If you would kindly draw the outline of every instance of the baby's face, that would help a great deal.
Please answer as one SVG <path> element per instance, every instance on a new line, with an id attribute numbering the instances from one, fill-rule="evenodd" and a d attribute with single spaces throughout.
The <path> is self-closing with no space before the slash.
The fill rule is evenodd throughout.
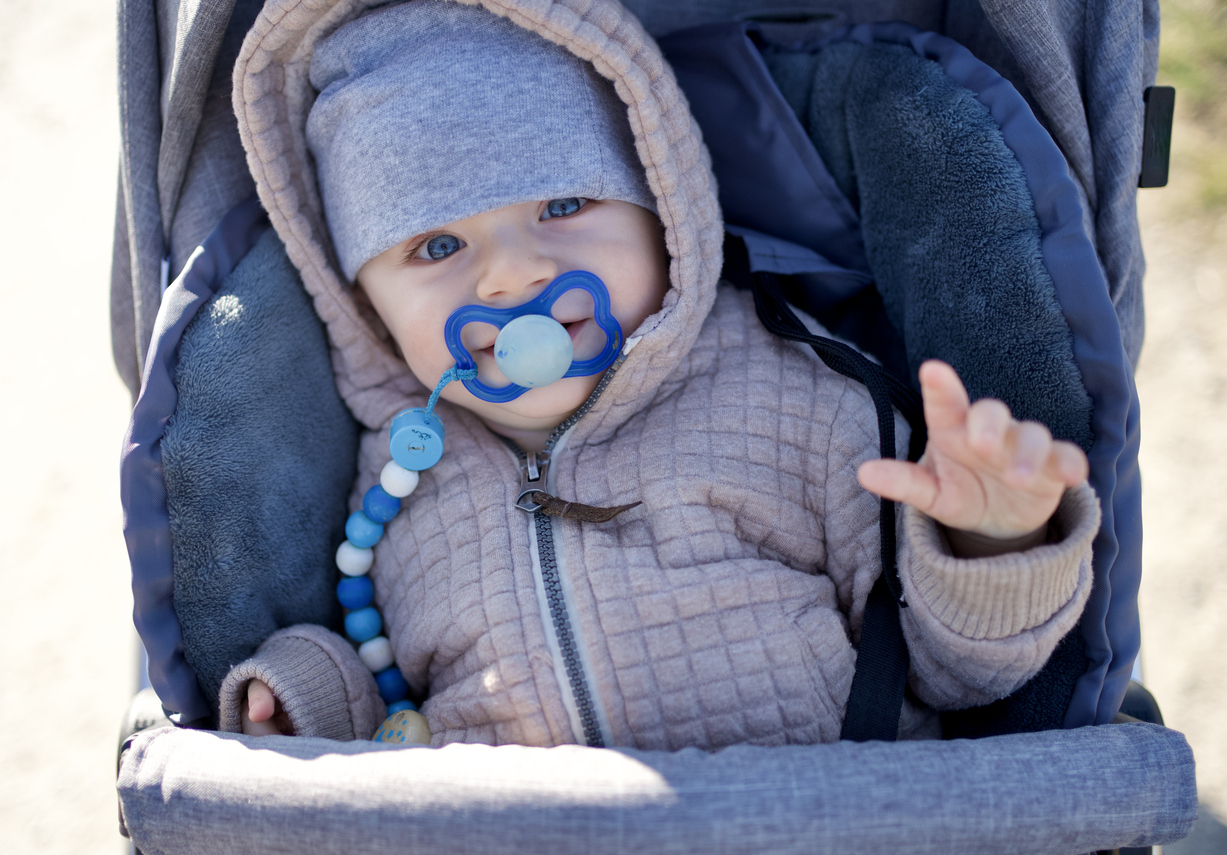
<path id="1" fill-rule="evenodd" d="M 612 312 L 626 338 L 659 308 L 668 285 L 668 261 L 658 220 L 652 213 L 634 204 L 610 200 L 560 199 L 517 204 L 486 212 L 410 238 L 364 264 L 356 278 L 399 345 L 410 370 L 431 390 L 454 361 L 444 341 L 444 324 L 451 313 L 463 306 L 516 307 L 534 298 L 556 277 L 571 270 L 586 270 L 598 276 L 608 288 Z M 441 396 L 479 415 L 494 431 L 511 435 L 550 430 L 577 409 L 600 381 L 597 376 L 567 378 L 526 393 L 504 405 L 479 400 L 459 383 L 449 384 Z M 578 359 L 591 357 L 603 346 L 606 337 L 592 318 L 592 300 L 581 292 L 567 292 L 555 304 L 551 313 L 570 332 Z M 476 360 L 480 381 L 499 388 L 508 382 L 494 362 L 493 347 L 497 329 L 485 324 L 468 324 L 462 334 L 463 343 Z"/>

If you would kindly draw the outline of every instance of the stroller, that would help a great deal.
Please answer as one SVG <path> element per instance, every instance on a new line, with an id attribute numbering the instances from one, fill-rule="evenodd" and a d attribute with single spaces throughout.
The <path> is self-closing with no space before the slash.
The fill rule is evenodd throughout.
<path id="1" fill-rule="evenodd" d="M 1036 4 L 829 3 L 776 13 L 752 3 L 630 3 L 670 60 L 710 149 L 727 226 L 725 278 L 754 292 L 766 328 L 814 347 L 835 370 L 864 378 L 881 403 L 916 417 L 916 394 L 905 381 L 924 357 L 941 356 L 961 371 L 973 396 L 994 395 L 1088 450 L 1105 520 L 1095 546 L 1095 587 L 1081 622 L 1030 684 L 995 705 L 944 716 L 945 741 L 893 744 L 907 670 L 889 549 L 867 625 L 841 744 L 680 752 L 468 746 L 405 752 L 384 744 L 214 735 L 218 676 L 278 627 L 305 622 L 336 626 L 331 555 L 340 539 L 356 450 L 356 427 L 334 389 L 326 338 L 254 193 L 229 106 L 230 68 L 260 9 L 243 1 L 179 9 L 122 4 L 120 43 L 124 155 L 113 286 L 116 362 L 138 398 L 124 458 L 123 490 L 137 614 L 153 689 L 176 727 L 127 736 L 120 765 L 121 818 L 142 852 L 226 851 L 275 832 L 286 851 L 493 850 L 520 845 L 546 850 L 1072 852 L 1167 842 L 1187 834 L 1195 812 L 1191 754 L 1178 734 L 1141 722 L 1116 723 L 1138 646 L 1136 599 L 1140 560 L 1137 409 L 1130 368 L 1141 342 L 1140 253 L 1132 198 L 1143 153 L 1141 87 L 1153 79 L 1155 21 L 1096 6 L 1071 30 Z M 987 271 L 940 245 L 1009 240 L 1018 210 L 1037 221 L 1033 243 Z M 1000 370 L 1002 348 L 1029 353 L 1028 372 L 1059 392 L 1041 396 Z M 874 358 L 881 368 L 809 331 L 790 309 L 795 305 Z M 250 482 L 268 459 L 286 460 L 280 471 L 312 471 L 295 483 Z M 975 281 L 1025 282 L 1024 295 L 975 286 Z M 272 603 L 261 576 L 277 575 L 280 598 Z M 928 249 L 922 276 L 908 246 Z M 305 510 L 288 523 L 279 510 L 290 503 Z M 964 322 L 977 304 L 985 325 Z"/>

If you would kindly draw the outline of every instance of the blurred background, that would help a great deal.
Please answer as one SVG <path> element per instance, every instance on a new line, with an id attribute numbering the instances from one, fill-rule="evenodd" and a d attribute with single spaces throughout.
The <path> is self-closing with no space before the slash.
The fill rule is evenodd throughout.
<path id="1" fill-rule="evenodd" d="M 118 457 L 130 403 L 110 357 L 108 288 L 118 149 L 113 2 L 73 0 L 42 4 L 0 0 L 0 429 L 0 590 L 9 606 L 0 624 L 0 753 L 0 851 L 7 853 L 121 853 L 113 782 L 117 729 L 135 686 L 136 649 L 118 495 Z M 1141 601 L 1144 676 L 1171 726 L 1186 733 L 1197 757 L 1202 814 L 1191 838 L 1165 849 L 1171 855 L 1227 852 L 1227 508 L 1227 0 L 1164 0 L 1160 82 L 1178 87 L 1170 186 L 1140 192 L 1142 232 L 1148 258 L 1146 342 L 1137 377 L 1143 410 L 1142 464 L 1145 487 L 1145 570 Z"/>

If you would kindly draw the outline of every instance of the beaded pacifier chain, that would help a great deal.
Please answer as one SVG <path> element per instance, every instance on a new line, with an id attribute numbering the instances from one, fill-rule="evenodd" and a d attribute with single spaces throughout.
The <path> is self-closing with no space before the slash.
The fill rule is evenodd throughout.
<path id="1" fill-rule="evenodd" d="M 571 271 L 557 278 L 535 299 L 516 308 L 500 310 L 470 306 L 459 309 L 448 318 L 445 336 L 458 363 L 443 374 L 424 408 L 402 410 L 392 421 L 389 444 L 392 460 L 381 470 L 380 483 L 370 488 L 363 497 L 362 509 L 350 515 L 345 526 L 346 538 L 336 551 L 336 563 L 343 576 L 337 586 L 337 598 L 346 612 L 344 619 L 345 634 L 356 644 L 359 658 L 372 673 L 389 715 L 373 737 L 375 741 L 430 744 L 430 727 L 408 696 L 410 687 L 397 666 L 391 642 L 383 632 L 383 620 L 374 603 L 374 586 L 368 574 L 374 560 L 373 547 L 382 539 L 386 525 L 399 514 L 403 500 L 412 494 L 419 484 L 419 474 L 442 459 L 445 425 L 433 411 L 445 386 L 459 380 L 478 397 L 496 403 L 510 401 L 532 388 L 538 388 L 566 377 L 587 376 L 605 371 L 615 359 L 621 342 L 621 330 L 609 310 L 609 296 L 600 278 L 584 271 Z M 595 304 L 594 318 L 607 335 L 606 348 L 595 358 L 574 362 L 571 338 L 564 327 L 547 313 L 564 292 L 578 289 L 591 293 Z M 495 361 L 511 383 L 501 388 L 488 387 L 477 380 L 478 371 L 470 353 L 460 344 L 460 330 L 469 322 L 486 322 L 502 328 L 495 346 Z"/>

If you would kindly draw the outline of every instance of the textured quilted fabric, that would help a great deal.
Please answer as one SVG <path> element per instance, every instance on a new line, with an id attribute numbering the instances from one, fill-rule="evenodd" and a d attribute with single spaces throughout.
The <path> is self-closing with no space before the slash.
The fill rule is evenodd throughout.
<path id="1" fill-rule="evenodd" d="M 748 296 L 718 285 L 722 232 L 707 156 L 671 72 L 636 21 L 610 0 L 484 0 L 481 5 L 571 50 L 611 79 L 622 100 L 665 228 L 672 286 L 661 308 L 629 340 L 626 356 L 594 404 L 554 448 L 549 491 L 568 500 L 603 506 L 643 501 L 607 524 L 548 521 L 574 636 L 604 744 L 652 749 L 836 741 L 850 688 L 863 605 L 879 568 L 877 501 L 856 484 L 856 467 L 877 454 L 876 416 L 867 392 L 761 329 Z M 437 744 L 457 741 L 549 745 L 584 741 L 533 561 L 539 554 L 534 518 L 513 507 L 521 481 L 516 456 L 471 413 L 441 403 L 448 448 L 378 545 L 372 575 L 401 671 L 416 689 L 430 692 L 424 708 Z M 339 390 L 368 431 L 361 443 L 353 507 L 387 460 L 387 424 L 400 408 L 422 405 L 425 392 L 390 348 L 380 325 L 336 274 L 302 137 L 312 93 L 305 77 L 313 42 L 363 10 L 354 0 L 273 0 L 245 42 L 235 73 L 235 108 L 260 195 L 330 333 Z M 938 708 L 966 707 L 1005 696 L 1034 673 L 1077 619 L 1090 588 L 1090 543 L 1099 522 L 1095 496 L 1086 487 L 1068 493 L 1054 521 L 1052 543 L 1027 552 L 970 562 L 952 559 L 932 522 L 910 511 L 902 519 L 901 576 L 910 604 L 902 620 L 913 658 L 912 686 L 918 698 Z M 317 650 L 272 639 L 222 686 L 223 719 L 233 727 L 244 674 L 317 673 L 284 692 L 284 706 L 302 710 L 295 731 L 311 736 L 319 697 L 345 697 L 334 672 L 363 668 L 343 638 L 316 632 Z M 912 709 L 904 726 L 913 729 L 924 716 Z"/>

